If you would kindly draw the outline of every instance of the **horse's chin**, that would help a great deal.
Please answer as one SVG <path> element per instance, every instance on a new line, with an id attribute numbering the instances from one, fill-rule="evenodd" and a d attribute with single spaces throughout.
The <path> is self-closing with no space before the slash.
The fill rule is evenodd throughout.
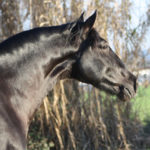
<path id="1" fill-rule="evenodd" d="M 116 86 L 109 85 L 101 84 L 98 86 L 97 85 L 98 88 L 106 92 L 107 93 L 112 94 L 110 95 L 115 95 L 120 99 L 118 100 L 124 101 L 128 101 L 132 98 L 133 98 L 135 94 L 132 89 L 127 88 L 122 85 L 116 85 L 118 86 L 114 85 Z"/>

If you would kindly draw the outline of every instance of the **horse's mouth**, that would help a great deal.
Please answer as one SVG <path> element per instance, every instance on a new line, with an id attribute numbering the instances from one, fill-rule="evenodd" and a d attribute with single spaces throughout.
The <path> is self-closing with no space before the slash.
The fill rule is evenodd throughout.
<path id="1" fill-rule="evenodd" d="M 98 86 L 100 89 L 106 91 L 108 93 L 113 94 L 111 95 L 116 95 L 120 100 L 124 101 L 128 101 L 134 97 L 135 96 L 135 92 L 134 87 L 130 86 L 119 85 L 115 85 L 111 86 L 113 85 L 100 84 L 100 86 Z"/>
<path id="2" fill-rule="evenodd" d="M 120 86 L 119 87 L 119 91 L 117 95 L 118 98 L 123 101 L 128 101 L 134 97 L 135 93 L 135 92 L 132 88 L 126 87 L 122 85 Z"/>

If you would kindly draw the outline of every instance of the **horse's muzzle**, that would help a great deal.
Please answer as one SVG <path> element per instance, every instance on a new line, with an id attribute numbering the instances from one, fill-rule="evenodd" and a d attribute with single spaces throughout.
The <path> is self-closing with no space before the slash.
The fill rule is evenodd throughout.
<path id="1" fill-rule="evenodd" d="M 130 73 L 130 76 L 128 82 L 124 83 L 124 85 L 119 86 L 119 91 L 118 95 L 117 95 L 120 100 L 127 101 L 131 99 L 135 96 L 137 88 L 137 79 L 134 75 Z"/>

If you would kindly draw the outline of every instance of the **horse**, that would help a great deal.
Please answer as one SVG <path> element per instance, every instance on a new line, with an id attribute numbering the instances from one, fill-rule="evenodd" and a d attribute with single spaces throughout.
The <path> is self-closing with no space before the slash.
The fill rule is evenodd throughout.
<path id="1" fill-rule="evenodd" d="M 107 42 L 107 41 L 102 38 L 93 26 L 97 16 L 96 11 L 84 21 L 84 13 L 75 21 L 57 26 L 38 27 L 27 31 L 24 31 L 13 36 L 0 43 L 0 144 L 1 150 L 26 150 L 27 136 L 31 118 L 35 112 L 40 106 L 44 98 L 59 80 L 68 79 L 73 79 L 90 84 L 99 89 L 111 94 L 115 95 L 122 100 L 129 100 L 136 94 L 136 78 L 125 66 L 121 60 L 110 47 Z"/>

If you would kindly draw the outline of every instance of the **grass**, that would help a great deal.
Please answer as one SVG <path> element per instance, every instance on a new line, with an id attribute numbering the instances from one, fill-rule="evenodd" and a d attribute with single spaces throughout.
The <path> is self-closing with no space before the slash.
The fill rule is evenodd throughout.
<path id="1" fill-rule="evenodd" d="M 133 111 L 138 113 L 140 119 L 144 124 L 146 119 L 147 120 L 150 116 L 150 86 L 149 86 L 146 88 L 142 86 L 141 85 L 138 89 L 136 97 L 132 100 L 133 107 Z"/>

